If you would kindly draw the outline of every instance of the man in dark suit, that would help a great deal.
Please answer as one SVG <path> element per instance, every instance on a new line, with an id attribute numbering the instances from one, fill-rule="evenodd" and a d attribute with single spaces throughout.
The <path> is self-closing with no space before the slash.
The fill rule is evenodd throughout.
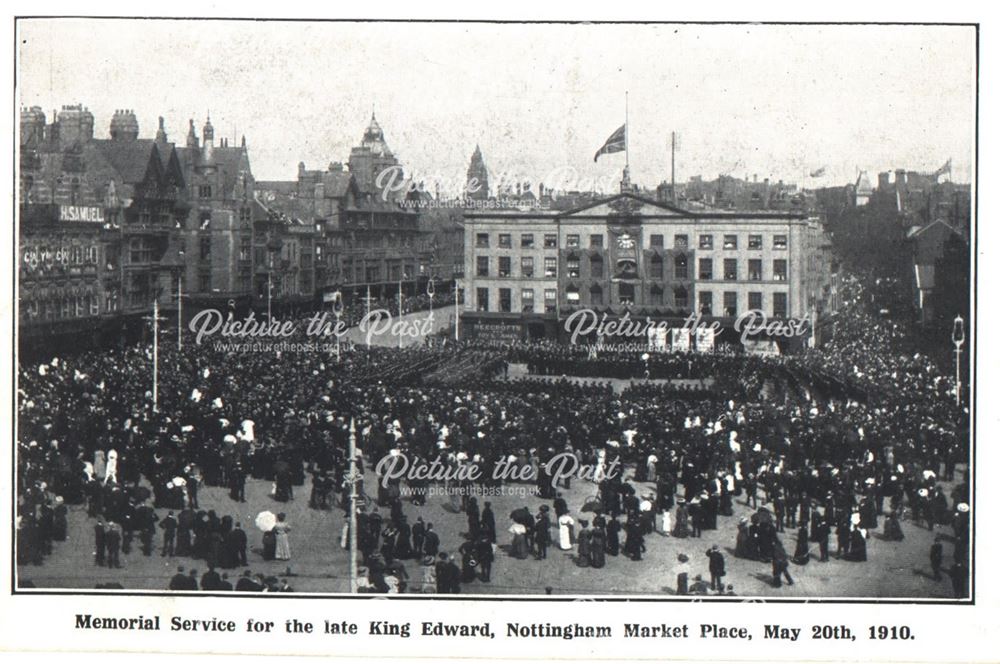
<path id="1" fill-rule="evenodd" d="M 411 529 L 412 549 L 414 555 L 418 560 L 424 557 L 426 527 L 422 518 L 418 516 Z"/>
<path id="2" fill-rule="evenodd" d="M 433 524 L 427 522 L 424 546 L 424 555 L 437 556 L 439 551 L 440 543 L 439 537 L 433 528 Z"/>
<path id="3" fill-rule="evenodd" d="M 218 586 L 218 591 L 233 591 L 233 585 L 228 579 L 228 574 L 222 573 L 221 580 Z"/>
<path id="4" fill-rule="evenodd" d="M 102 519 L 98 518 L 94 528 L 95 538 L 95 565 L 102 567 L 105 565 L 105 553 L 106 549 L 105 526 Z"/>
<path id="5" fill-rule="evenodd" d="M 185 572 L 185 568 L 180 565 L 176 574 L 172 577 L 168 586 L 169 590 L 182 590 L 186 589 L 188 582 L 188 578 Z"/>
<path id="6" fill-rule="evenodd" d="M 489 538 L 489 536 L 486 532 L 482 532 L 476 543 L 475 557 L 479 564 L 480 576 L 480 580 L 484 582 L 490 582 L 492 563 L 494 559 L 493 545 Z"/>
<path id="7" fill-rule="evenodd" d="M 820 555 L 819 562 L 829 562 L 829 539 L 831 531 L 829 523 L 825 519 L 817 526 L 815 535 L 819 546 Z"/>
<path id="8" fill-rule="evenodd" d="M 121 550 L 122 536 L 122 532 L 120 526 L 114 522 L 109 522 L 107 528 L 105 535 L 106 557 L 107 566 L 110 568 L 121 568 L 119 556 Z"/>
<path id="9" fill-rule="evenodd" d="M 230 554 L 230 558 L 238 566 L 247 566 L 247 557 L 246 553 L 247 547 L 247 536 L 245 532 L 241 527 L 241 523 L 238 522 L 233 529 L 226 536 L 226 545 L 229 549 Z"/>
<path id="10" fill-rule="evenodd" d="M 164 519 L 160 522 L 160 526 L 163 530 L 163 548 L 160 556 L 168 556 L 173 557 L 175 552 L 175 540 L 178 522 L 171 510 Z"/>
<path id="11" fill-rule="evenodd" d="M 495 517 L 491 507 L 491 502 L 485 501 L 481 516 L 481 525 L 484 532 L 488 534 L 491 543 L 496 543 L 496 526 Z"/>
<path id="12" fill-rule="evenodd" d="M 725 559 L 717 544 L 706 552 L 706 555 L 709 559 L 709 570 L 711 579 L 710 588 L 721 592 L 725 589 L 721 578 L 725 575 Z"/>
<path id="13" fill-rule="evenodd" d="M 213 591 L 218 590 L 221 583 L 221 576 L 215 571 L 214 566 L 210 564 L 208 570 L 202 575 L 201 582 L 201 589 L 207 591 Z"/>
<path id="14" fill-rule="evenodd" d="M 547 551 L 548 547 L 551 542 L 551 523 L 548 514 L 548 506 L 543 504 L 540 508 L 534 527 L 535 528 L 534 539 L 536 547 L 536 558 L 540 560 L 547 558 Z"/>
<path id="15" fill-rule="evenodd" d="M 259 592 L 262 590 L 262 586 L 255 581 L 250 570 L 247 568 L 237 582 L 235 589 L 236 591 L 249 592 Z"/>

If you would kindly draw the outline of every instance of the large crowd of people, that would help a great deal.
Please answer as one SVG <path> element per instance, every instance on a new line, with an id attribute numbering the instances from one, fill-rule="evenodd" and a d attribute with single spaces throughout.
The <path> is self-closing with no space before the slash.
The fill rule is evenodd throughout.
<path id="1" fill-rule="evenodd" d="M 545 558 L 549 544 L 573 552 L 578 565 L 600 569 L 609 555 L 641 560 L 652 531 L 686 539 L 720 527 L 732 528 L 736 556 L 771 566 L 775 582 L 790 581 L 788 562 L 804 564 L 802 548 L 817 542 L 824 562 L 832 555 L 859 562 L 867 560 L 867 540 L 883 520 L 888 540 L 903 537 L 901 522 L 951 526 L 954 549 L 950 572 L 956 597 L 968 594 L 969 480 L 956 467 L 969 461 L 968 411 L 956 405 L 948 375 L 932 358 L 908 351 L 904 326 L 880 316 L 865 280 L 847 279 L 830 343 L 785 358 L 750 357 L 731 353 L 667 355 L 615 350 L 613 357 L 579 357 L 579 351 L 549 344 L 501 346 L 468 342 L 346 351 L 339 362 L 327 353 L 245 353 L 207 344 L 160 348 L 159 403 L 152 402 L 149 345 L 63 357 L 20 368 L 18 408 L 18 563 L 38 566 L 66 536 L 67 509 L 83 505 L 94 524 L 100 564 L 115 566 L 136 535 L 144 555 L 154 555 L 154 539 L 164 538 L 160 553 L 202 560 L 212 573 L 246 566 L 246 536 L 236 518 L 198 506 L 198 486 L 224 487 L 234 504 L 244 500 L 247 481 L 271 482 L 271 498 L 280 505 L 309 481 L 311 508 L 349 510 L 351 460 L 346 452 L 353 422 L 360 463 L 370 468 L 387 455 L 405 454 L 412 464 L 436 462 L 449 469 L 477 467 L 488 486 L 504 464 L 527 469 L 544 505 L 535 504 L 498 516 L 464 492 L 454 518 L 467 521 L 461 538 L 443 543 L 432 525 L 405 513 L 421 496 L 404 497 L 400 483 L 424 489 L 433 479 L 381 483 L 371 505 L 360 504 L 357 539 L 364 570 L 362 589 L 372 592 L 459 592 L 463 583 L 488 581 L 495 556 Z M 581 466 L 628 471 L 598 473 L 589 518 L 572 515 L 547 462 L 568 451 Z M 643 376 L 648 365 L 657 378 L 713 377 L 713 388 L 684 391 L 669 383 L 639 380 L 617 393 L 609 384 L 551 377 L 580 374 L 606 378 Z M 289 556 L 287 523 L 279 518 L 261 552 L 267 557 Z M 544 378 L 506 380 L 504 366 L 524 362 Z M 787 527 L 797 534 L 796 551 L 788 556 L 778 536 Z M 682 561 L 677 576 L 678 593 L 697 585 Z M 737 500 L 754 510 L 748 519 L 734 514 Z M 410 576 L 404 566 L 410 561 L 421 569 Z"/>

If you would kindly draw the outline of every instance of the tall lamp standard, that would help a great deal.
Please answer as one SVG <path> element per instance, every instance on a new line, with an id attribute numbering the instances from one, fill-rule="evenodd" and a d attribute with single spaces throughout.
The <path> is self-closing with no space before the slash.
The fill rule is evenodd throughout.
<path id="1" fill-rule="evenodd" d="M 961 368 L 960 359 L 963 345 L 965 340 L 964 321 L 959 314 L 954 320 L 954 324 L 952 334 L 952 340 L 955 350 L 956 359 L 955 364 L 955 391 L 956 405 L 961 407 Z"/>

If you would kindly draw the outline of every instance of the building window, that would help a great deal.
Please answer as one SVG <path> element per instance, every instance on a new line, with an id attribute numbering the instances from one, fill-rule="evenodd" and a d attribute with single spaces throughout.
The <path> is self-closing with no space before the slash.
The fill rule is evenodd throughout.
<path id="1" fill-rule="evenodd" d="M 595 255 L 590 258 L 590 276 L 594 279 L 601 279 L 604 275 L 604 263 L 603 258 L 599 255 Z"/>
<path id="2" fill-rule="evenodd" d="M 787 273 L 787 260 L 783 259 L 775 259 L 773 262 L 773 279 L 776 281 L 787 281 L 788 276 Z"/>
<path id="3" fill-rule="evenodd" d="M 688 265 L 687 256 L 683 255 L 676 255 L 674 258 L 674 275 L 675 279 L 684 280 L 688 279 Z"/>
<path id="4" fill-rule="evenodd" d="M 775 318 L 782 319 L 787 318 L 788 310 L 787 293 L 781 292 L 775 292 L 773 295 L 773 317 Z"/>
<path id="5" fill-rule="evenodd" d="M 762 311 L 763 307 L 762 298 L 762 292 L 748 292 L 748 309 L 751 310 Z"/>
<path id="6" fill-rule="evenodd" d="M 737 235 L 734 234 L 724 235 L 723 249 L 728 250 L 736 250 L 738 247 Z"/>
<path id="7" fill-rule="evenodd" d="M 199 274 L 199 292 L 211 292 L 211 272 L 204 272 Z"/>
<path id="8" fill-rule="evenodd" d="M 750 259 L 748 262 L 748 279 L 751 281 L 762 281 L 762 259 Z"/>
<path id="9" fill-rule="evenodd" d="M 699 261 L 699 280 L 713 280 L 713 262 L 711 258 L 701 258 Z"/>
<path id="10" fill-rule="evenodd" d="M 552 313 L 556 311 L 556 307 L 557 293 L 556 289 L 545 289 L 544 294 L 544 304 L 546 313 Z"/>
<path id="11" fill-rule="evenodd" d="M 714 244 L 712 235 L 699 235 L 699 249 L 704 250 L 709 250 L 713 249 Z"/>
<path id="12" fill-rule="evenodd" d="M 699 311 L 702 315 L 709 316 L 713 316 L 713 293 L 710 291 L 700 291 L 698 295 L 698 303 Z"/>
<path id="13" fill-rule="evenodd" d="M 480 287 L 476 289 L 477 298 L 476 303 L 477 307 L 477 311 L 484 312 L 489 311 L 489 289 Z"/>
<path id="14" fill-rule="evenodd" d="M 738 276 L 737 259 L 724 259 L 724 279 L 728 281 L 733 281 L 737 280 Z"/>
<path id="15" fill-rule="evenodd" d="M 590 237 L 590 249 L 598 249 L 603 248 L 603 241 L 604 237 L 600 234 L 592 234 Z"/>
<path id="16" fill-rule="evenodd" d="M 599 285 L 595 284 L 590 288 L 590 300 L 591 304 L 598 305 L 604 305 L 603 290 Z"/>
<path id="17" fill-rule="evenodd" d="M 252 244 L 250 238 L 242 238 L 240 243 L 239 260 L 242 261 L 250 261 L 251 257 Z"/>
<path id="18" fill-rule="evenodd" d="M 211 237 L 201 237 L 199 243 L 199 257 L 201 261 L 206 261 L 211 259 Z"/>
<path id="19" fill-rule="evenodd" d="M 265 247 L 254 247 L 254 263 L 259 266 L 263 266 L 266 261 Z"/>
<path id="20" fill-rule="evenodd" d="M 748 249 L 755 250 L 762 249 L 762 235 L 758 234 L 751 234 L 748 238 Z"/>
<path id="21" fill-rule="evenodd" d="M 476 233 L 476 248 L 489 248 L 489 233 Z"/>
<path id="22" fill-rule="evenodd" d="M 650 246 L 653 248 L 662 248 L 664 245 L 664 236 L 661 234 L 650 234 Z"/>
<path id="23" fill-rule="evenodd" d="M 663 279 L 663 258 L 658 254 L 654 254 L 649 261 L 650 279 Z"/>
<path id="24" fill-rule="evenodd" d="M 312 265 L 312 252 L 308 248 L 304 247 L 300 251 L 300 267 L 303 269 L 311 269 Z"/>
<path id="25" fill-rule="evenodd" d="M 674 249 L 680 251 L 687 251 L 689 242 L 688 241 L 688 234 L 674 234 Z"/>
<path id="26" fill-rule="evenodd" d="M 783 235 L 775 235 L 773 239 L 773 248 L 779 250 L 783 250 L 787 249 L 787 235 L 781 234 Z"/>
<path id="27" fill-rule="evenodd" d="M 521 296 L 521 310 L 525 313 L 534 313 L 534 289 L 522 289 Z"/>
<path id="28" fill-rule="evenodd" d="M 199 198 L 207 199 L 212 197 L 212 189 L 211 185 L 200 185 L 198 189 L 199 194 Z"/>
<path id="29" fill-rule="evenodd" d="M 558 242 L 556 234 L 544 234 L 544 248 L 557 248 Z"/>
<path id="30" fill-rule="evenodd" d="M 674 289 L 674 307 L 681 310 L 687 310 L 689 306 L 687 290 L 683 286 L 679 286 Z"/>
<path id="31" fill-rule="evenodd" d="M 580 296 L 579 292 L 577 288 L 572 286 L 567 289 L 566 294 L 566 298 L 568 303 L 572 305 L 578 304 L 580 300 Z"/>
<path id="32" fill-rule="evenodd" d="M 476 256 L 476 277 L 489 277 L 489 257 L 485 256 Z"/>
<path id="33" fill-rule="evenodd" d="M 629 305 L 634 304 L 635 298 L 634 286 L 631 283 L 621 282 L 618 289 L 619 297 L 619 304 L 624 305 Z"/>
<path id="34" fill-rule="evenodd" d="M 521 257 L 521 276 L 527 278 L 534 278 L 534 261 L 533 257 Z"/>
<path id="35" fill-rule="evenodd" d="M 511 235 L 507 233 L 501 233 L 498 237 L 498 248 L 512 248 L 512 242 Z"/>
<path id="36" fill-rule="evenodd" d="M 544 276 L 548 278 L 555 278 L 557 275 L 557 257 L 546 256 L 544 259 Z"/>
<path id="37" fill-rule="evenodd" d="M 512 300 L 511 289 L 507 288 L 501 288 L 498 293 L 499 307 L 500 312 L 508 313 L 512 311 Z"/>
<path id="38" fill-rule="evenodd" d="M 569 248 L 578 248 L 580 245 L 580 236 L 577 234 L 571 234 L 567 235 L 567 239 L 566 246 Z"/>
<path id="39" fill-rule="evenodd" d="M 723 293 L 723 316 L 728 317 L 735 317 L 737 312 L 737 293 L 732 291 L 727 291 Z"/>
<path id="40" fill-rule="evenodd" d="M 579 278 L 580 274 L 580 261 L 578 257 L 569 257 L 566 264 L 567 268 L 567 278 Z"/>
<path id="41" fill-rule="evenodd" d="M 239 219 L 242 225 L 248 225 L 251 221 L 251 213 L 250 208 L 246 207 L 241 207 L 239 211 Z"/>
<path id="42" fill-rule="evenodd" d="M 529 248 L 529 249 L 534 247 L 534 234 L 521 234 L 520 240 L 521 248 Z"/>
<path id="43" fill-rule="evenodd" d="M 658 285 L 654 284 L 650 291 L 650 301 L 651 305 L 656 306 L 662 306 L 664 303 L 664 293 L 663 288 Z"/>
<path id="44" fill-rule="evenodd" d="M 511 258 L 508 256 L 498 257 L 498 276 L 501 278 L 507 278 L 511 276 Z"/>

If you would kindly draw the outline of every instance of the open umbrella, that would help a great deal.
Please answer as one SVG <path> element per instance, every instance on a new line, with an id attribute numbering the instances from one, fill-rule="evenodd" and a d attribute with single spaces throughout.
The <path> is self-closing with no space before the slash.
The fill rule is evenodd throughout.
<path id="1" fill-rule="evenodd" d="M 277 522 L 277 518 L 274 513 L 265 510 L 258 514 L 254 522 L 257 528 L 263 532 L 268 532 L 273 529 Z"/>

